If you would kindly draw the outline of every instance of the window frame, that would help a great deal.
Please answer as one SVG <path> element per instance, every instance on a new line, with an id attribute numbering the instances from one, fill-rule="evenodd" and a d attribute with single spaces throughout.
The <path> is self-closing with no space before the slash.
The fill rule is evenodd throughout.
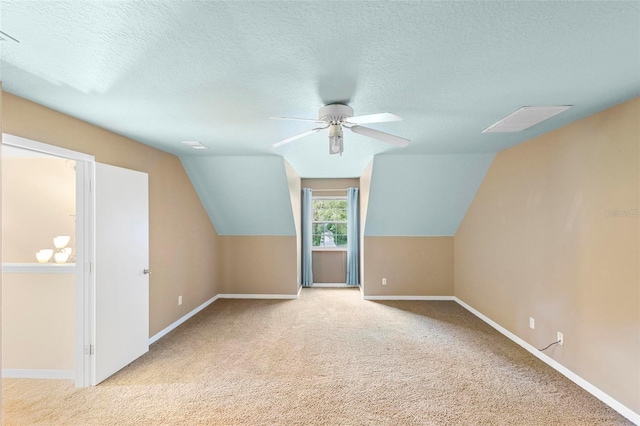
<path id="1" fill-rule="evenodd" d="M 316 246 L 311 245 L 312 251 L 333 252 L 347 252 L 347 246 L 346 244 L 343 246 L 330 247 Z M 312 195 L 312 217 L 315 210 L 313 206 L 313 201 L 318 200 L 334 200 L 347 201 L 347 195 L 320 196 Z M 348 219 L 344 221 L 311 221 L 312 229 L 314 224 L 321 223 L 325 223 L 348 224 Z M 348 205 L 346 211 L 348 218 Z M 312 234 L 312 245 L 313 243 L 313 232 Z"/>

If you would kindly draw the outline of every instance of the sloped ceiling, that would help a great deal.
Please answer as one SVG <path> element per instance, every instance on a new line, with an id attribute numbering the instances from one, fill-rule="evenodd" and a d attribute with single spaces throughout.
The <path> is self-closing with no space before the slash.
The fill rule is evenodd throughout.
<path id="1" fill-rule="evenodd" d="M 219 231 L 249 233 L 249 220 L 240 227 L 233 222 L 245 212 L 230 212 L 227 220 L 211 206 L 232 198 L 211 180 L 221 178 L 206 165 L 220 166 L 230 157 L 251 156 L 254 160 L 236 161 L 233 176 L 265 172 L 259 179 L 274 191 L 269 198 L 276 200 L 285 189 L 284 171 L 272 175 L 274 160 L 284 157 L 302 177 L 358 177 L 373 157 L 438 155 L 431 161 L 446 161 L 440 155 L 493 153 L 640 95 L 640 3 L 636 1 L 577 2 L 563 1 L 527 2 L 505 1 L 452 2 L 381 1 L 361 2 L 283 1 L 279 2 L 185 1 L 0 1 L 0 29 L 21 42 L 0 41 L 0 75 L 4 90 L 180 156 Z M 267 148 L 271 143 L 311 128 L 307 123 L 269 120 L 271 116 L 315 117 L 321 105 L 335 102 L 348 103 L 358 115 L 389 111 L 401 116 L 405 121 L 370 126 L 411 139 L 411 146 L 400 149 L 349 132 L 345 134 L 344 156 L 329 156 L 327 135 L 318 133 L 272 151 Z M 569 111 L 521 133 L 481 134 L 482 130 L 523 105 L 574 105 Z M 441 190 L 430 195 L 438 198 L 460 186 L 457 179 L 440 178 Z M 196 139 L 210 148 L 205 152 L 190 150 L 179 142 Z M 266 228 L 255 224 L 254 232 L 289 232 L 293 224 Z M 434 234 L 451 226 L 434 222 L 432 229 L 419 231 Z M 389 205 L 372 189 L 372 200 L 381 205 Z M 372 206 L 369 213 L 380 218 L 385 215 Z M 477 184 L 469 180 L 464 194 Z M 381 232 L 374 219 L 371 232 Z M 434 198 L 428 204 L 439 205 L 441 200 Z"/>
<path id="2" fill-rule="evenodd" d="M 186 157 L 181 160 L 206 210 L 220 235 L 296 235 L 295 227 L 284 160 L 279 157 L 264 157 L 237 156 L 233 157 Z"/>
<path id="3" fill-rule="evenodd" d="M 380 156 L 374 161 L 365 232 L 366 236 L 449 236 L 454 235 L 477 191 L 496 154 L 481 154 L 390 156 Z"/>

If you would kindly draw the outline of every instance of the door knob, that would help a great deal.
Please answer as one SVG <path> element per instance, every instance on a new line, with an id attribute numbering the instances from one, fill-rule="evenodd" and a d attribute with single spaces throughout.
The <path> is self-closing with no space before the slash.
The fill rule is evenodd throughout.
<path id="1" fill-rule="evenodd" d="M 146 274 L 150 275 L 151 273 L 152 272 L 148 269 L 145 269 L 144 268 L 143 273 Z"/>

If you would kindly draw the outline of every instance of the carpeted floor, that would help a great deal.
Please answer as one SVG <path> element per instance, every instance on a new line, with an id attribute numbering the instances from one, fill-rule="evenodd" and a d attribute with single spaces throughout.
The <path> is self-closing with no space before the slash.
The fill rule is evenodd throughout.
<path id="1" fill-rule="evenodd" d="M 219 300 L 151 347 L 150 352 L 95 388 L 75 389 L 70 381 L 3 379 L 3 416 L 5 425 L 193 425 L 198 424 L 239 425 L 630 425 L 625 419 L 453 302 L 398 301 L 394 302 L 363 301 L 358 289 L 304 289 L 299 300 Z"/>

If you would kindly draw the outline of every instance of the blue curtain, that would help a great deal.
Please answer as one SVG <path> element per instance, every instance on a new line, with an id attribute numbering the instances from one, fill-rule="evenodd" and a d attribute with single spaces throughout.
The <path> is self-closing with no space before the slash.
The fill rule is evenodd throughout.
<path id="1" fill-rule="evenodd" d="M 346 284 L 352 286 L 357 286 L 359 281 L 359 266 L 358 268 L 359 260 L 359 227 L 358 188 L 348 188 L 347 193 L 347 269 Z"/>
<path id="2" fill-rule="evenodd" d="M 312 260 L 312 217 L 313 213 L 312 202 L 312 190 L 308 188 L 302 188 L 302 209 L 301 213 L 302 217 L 302 282 L 303 287 L 310 287 L 313 283 Z"/>

